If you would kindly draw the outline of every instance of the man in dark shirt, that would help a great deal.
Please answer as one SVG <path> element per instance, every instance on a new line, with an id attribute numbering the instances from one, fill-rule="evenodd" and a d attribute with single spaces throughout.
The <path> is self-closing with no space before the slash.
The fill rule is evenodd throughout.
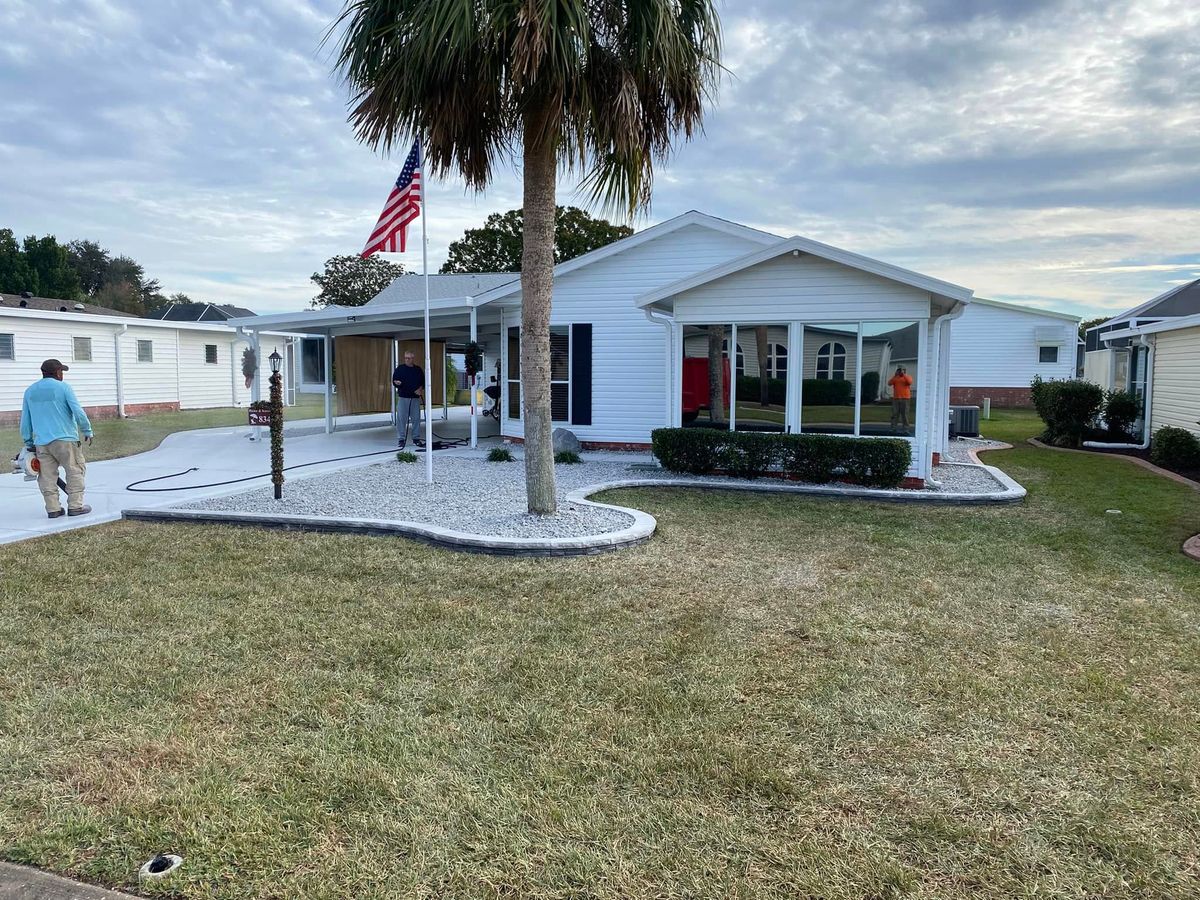
<path id="1" fill-rule="evenodd" d="M 411 436 L 418 447 L 424 445 L 420 438 L 421 418 L 421 409 L 424 386 L 424 371 L 414 363 L 414 354 L 410 351 L 405 351 L 403 358 L 403 363 L 393 371 L 393 384 L 398 393 L 397 406 L 397 426 L 398 446 L 401 450 L 407 445 L 407 432 L 411 429 Z"/>

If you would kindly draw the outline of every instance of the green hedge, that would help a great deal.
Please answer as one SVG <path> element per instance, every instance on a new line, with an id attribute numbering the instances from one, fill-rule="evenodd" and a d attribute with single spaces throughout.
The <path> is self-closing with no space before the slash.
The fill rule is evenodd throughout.
<path id="1" fill-rule="evenodd" d="M 757 403 L 760 395 L 760 378 L 742 375 L 737 377 L 737 397 L 739 404 L 746 403 Z M 782 406 L 786 404 L 786 379 L 768 378 L 768 395 L 769 403 Z"/>
<path id="2" fill-rule="evenodd" d="M 1042 439 L 1057 446 L 1078 447 L 1089 430 L 1093 427 L 1103 407 L 1105 396 L 1104 392 L 1098 385 L 1082 380 L 1045 381 L 1036 375 L 1031 384 L 1031 396 L 1036 411 L 1047 427 Z"/>
<path id="3" fill-rule="evenodd" d="M 852 382 L 848 380 L 804 379 L 802 383 L 802 401 L 804 405 L 826 406 L 833 405 L 853 405 Z M 758 403 L 760 384 L 758 377 L 742 375 L 737 377 L 737 399 L 739 404 Z M 768 378 L 768 398 L 770 404 L 782 406 L 786 404 L 786 379 Z M 878 393 L 878 373 L 863 373 L 863 395 L 869 402 L 874 400 Z M 874 376 L 873 383 L 869 376 Z"/>
<path id="4" fill-rule="evenodd" d="M 652 432 L 653 453 L 663 467 L 671 471 L 700 475 L 722 471 L 736 477 L 753 479 L 772 471 L 782 472 L 795 479 L 813 483 L 826 483 L 842 479 L 872 487 L 893 488 L 900 485 L 911 463 L 911 447 L 907 441 L 887 438 L 855 438 L 833 435 L 715 431 L 710 429 L 660 428 Z"/>
<path id="5" fill-rule="evenodd" d="M 880 382 L 880 376 L 878 372 L 874 371 L 870 371 L 862 373 L 860 395 L 865 403 L 873 403 L 879 398 Z"/>
<path id="6" fill-rule="evenodd" d="M 1200 439 L 1185 429 L 1171 426 L 1161 428 L 1153 434 L 1150 449 L 1151 460 L 1156 464 L 1174 470 L 1178 469 L 1189 470 L 1200 469 Z"/>

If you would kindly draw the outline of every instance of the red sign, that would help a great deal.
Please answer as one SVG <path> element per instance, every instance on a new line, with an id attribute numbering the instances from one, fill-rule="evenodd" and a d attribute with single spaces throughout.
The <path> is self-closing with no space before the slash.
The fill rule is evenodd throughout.
<path id="1" fill-rule="evenodd" d="M 249 425 L 254 426 L 265 426 L 269 427 L 271 424 L 271 410 L 250 408 L 248 411 L 249 415 Z"/>

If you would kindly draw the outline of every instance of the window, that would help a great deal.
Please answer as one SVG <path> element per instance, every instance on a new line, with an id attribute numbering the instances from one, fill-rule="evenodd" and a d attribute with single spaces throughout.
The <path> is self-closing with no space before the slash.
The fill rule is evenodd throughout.
<path id="1" fill-rule="evenodd" d="M 778 379 L 782 379 L 786 378 L 787 370 L 787 348 L 785 344 L 773 343 L 769 345 L 768 354 L 768 374 L 770 378 Z"/>
<path id="2" fill-rule="evenodd" d="M 10 333 L 0 333 L 0 360 L 15 360 L 14 335 Z"/>
<path id="3" fill-rule="evenodd" d="M 521 410 L 520 381 L 520 327 L 510 327 L 508 331 L 507 388 L 507 418 L 512 419 L 519 419 Z"/>
<path id="4" fill-rule="evenodd" d="M 570 422 L 570 336 L 569 327 L 551 327 L 550 340 L 551 363 L 550 370 L 551 409 L 552 421 L 561 422 Z"/>
<path id="5" fill-rule="evenodd" d="M 1039 346 L 1039 363 L 1048 364 L 1054 364 L 1058 362 L 1058 346 Z"/>
<path id="6" fill-rule="evenodd" d="M 301 361 L 302 381 L 306 383 L 324 383 L 325 377 L 324 343 L 322 339 L 304 338 L 301 345 Z"/>
<path id="7" fill-rule="evenodd" d="M 137 361 L 140 363 L 153 363 L 153 342 L 150 340 L 142 340 L 138 339 L 136 343 L 137 349 Z"/>
<path id="8" fill-rule="evenodd" d="M 815 378 L 822 380 L 846 380 L 846 349 L 844 344 L 835 341 L 825 343 L 819 348 L 816 359 Z"/>
<path id="9" fill-rule="evenodd" d="M 92 361 L 92 339 L 89 337 L 73 337 L 73 361 L 80 362 L 88 362 Z"/>
<path id="10" fill-rule="evenodd" d="M 216 344 L 205 344 L 205 363 L 208 364 L 214 365 L 218 363 L 218 348 Z"/>
<path id="11" fill-rule="evenodd" d="M 736 352 L 736 361 L 735 365 L 736 375 L 741 376 L 745 375 L 745 360 L 743 348 L 739 342 Z M 725 358 L 728 358 L 729 344 L 728 338 L 722 342 L 722 353 Z"/>

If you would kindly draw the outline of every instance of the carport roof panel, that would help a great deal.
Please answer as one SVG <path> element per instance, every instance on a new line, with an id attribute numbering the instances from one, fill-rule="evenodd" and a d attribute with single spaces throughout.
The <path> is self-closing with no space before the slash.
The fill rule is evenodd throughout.
<path id="1" fill-rule="evenodd" d="M 367 324 L 394 321 L 398 323 L 423 316 L 424 297 L 399 303 L 369 303 L 359 307 L 337 306 L 293 312 L 261 315 L 228 320 L 225 324 L 257 331 L 270 330 L 283 330 L 300 333 L 323 334 L 332 329 L 342 329 L 346 326 L 361 323 Z M 460 296 L 430 300 L 430 314 L 468 313 L 471 308 L 470 298 Z"/>

